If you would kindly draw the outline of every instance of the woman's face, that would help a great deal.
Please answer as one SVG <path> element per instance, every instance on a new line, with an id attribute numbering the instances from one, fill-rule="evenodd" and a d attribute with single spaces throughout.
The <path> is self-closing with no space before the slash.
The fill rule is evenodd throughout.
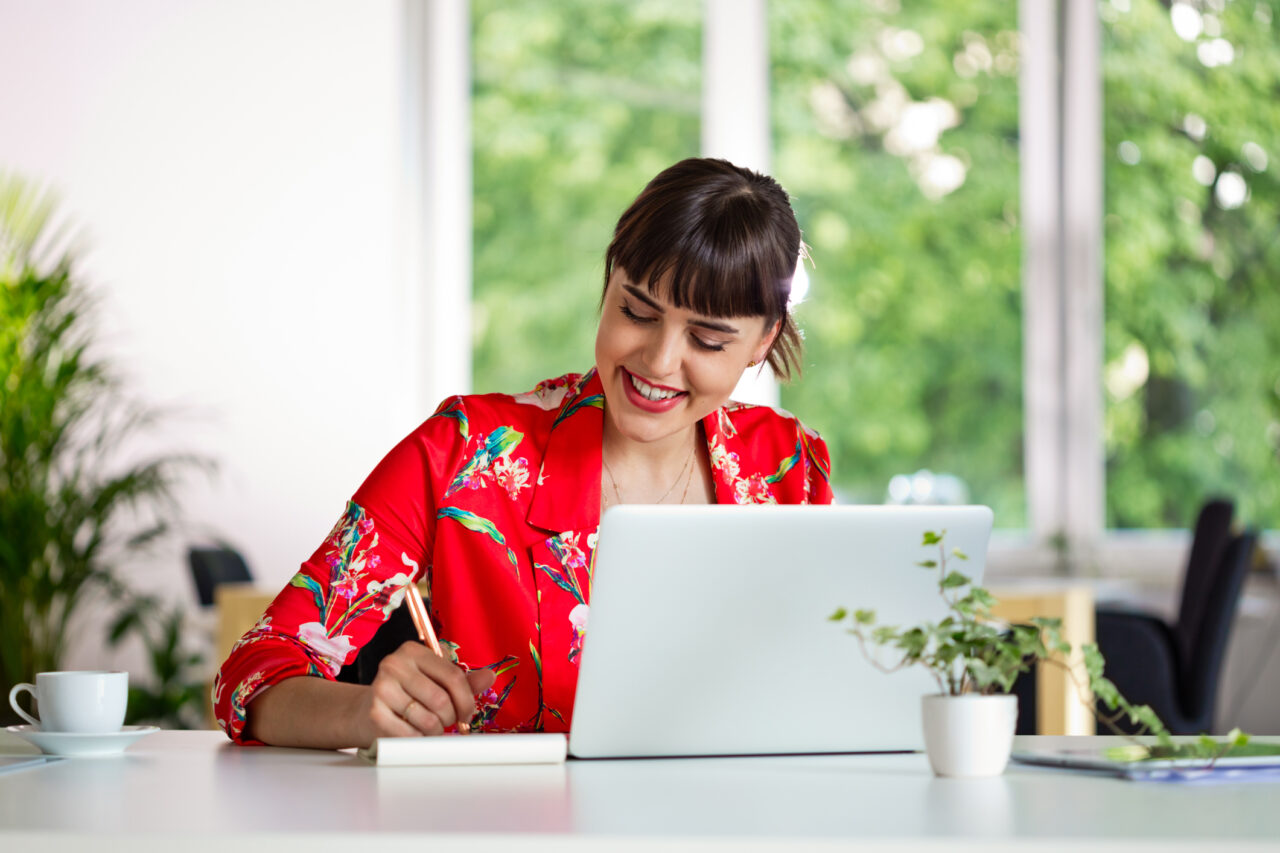
<path id="1" fill-rule="evenodd" d="M 606 399 L 608 419 L 621 435 L 634 441 L 651 442 L 677 435 L 726 403 L 749 362 L 763 360 L 778 329 L 777 322 L 766 330 L 764 317 L 711 318 L 678 307 L 633 281 L 620 269 L 615 269 L 608 283 L 596 340 L 595 356 Z M 665 282 L 660 282 L 658 294 L 666 292 Z"/>

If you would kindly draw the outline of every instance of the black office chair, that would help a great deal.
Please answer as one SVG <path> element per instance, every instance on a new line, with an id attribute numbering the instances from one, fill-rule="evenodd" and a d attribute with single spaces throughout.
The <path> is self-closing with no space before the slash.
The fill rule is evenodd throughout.
<path id="1" fill-rule="evenodd" d="M 202 607 L 211 607 L 214 602 L 214 591 L 217 586 L 224 583 L 247 583 L 252 581 L 251 573 L 243 557 L 233 548 L 224 545 L 217 547 L 193 547 L 188 550 L 188 561 L 199 602 Z"/>
<path id="2" fill-rule="evenodd" d="M 1251 564 L 1258 534 L 1251 530 L 1232 535 L 1230 524 L 1232 504 L 1213 500 L 1203 507 L 1196 527 L 1183 585 L 1178 620 L 1171 626 L 1155 616 L 1135 611 L 1106 608 L 1097 609 L 1097 644 L 1106 661 L 1105 673 L 1130 703 L 1150 705 L 1172 734 L 1195 734 L 1212 730 L 1220 678 L 1243 585 Z M 1128 732 L 1137 730 L 1125 719 L 1117 725 Z"/>
<path id="3" fill-rule="evenodd" d="M 1178 619 L 1172 626 L 1152 614 L 1130 609 L 1099 607 L 1096 611 L 1096 642 L 1106 662 L 1104 674 L 1130 703 L 1149 705 L 1173 734 L 1196 734 L 1212 730 L 1221 673 L 1245 576 L 1250 568 L 1257 537 L 1254 531 L 1232 534 L 1233 503 L 1225 500 L 1210 500 L 1202 508 L 1196 522 L 1184 577 Z M 1020 677 L 1013 688 L 1019 704 L 1018 734 L 1035 734 L 1035 670 Z M 1139 729 L 1124 718 L 1115 723 L 1122 731 L 1135 732 Z M 1110 716 L 1109 712 L 1099 703 L 1098 714 Z M 1100 726 L 1099 734 L 1111 733 Z"/>

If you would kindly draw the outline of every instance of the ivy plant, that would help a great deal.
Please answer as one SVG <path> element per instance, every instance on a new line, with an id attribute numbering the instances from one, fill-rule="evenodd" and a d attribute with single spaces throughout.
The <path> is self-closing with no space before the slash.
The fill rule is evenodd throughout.
<path id="1" fill-rule="evenodd" d="M 1062 661 L 1071 654 L 1072 646 L 1062 638 L 1060 619 L 1034 618 L 1025 624 L 1010 624 L 992 615 L 997 598 L 961 572 L 948 567 L 948 561 L 969 559 L 958 547 L 947 550 L 945 532 L 924 531 L 922 546 L 936 548 L 936 556 L 917 562 L 917 567 L 937 573 L 937 591 L 948 607 L 944 618 L 907 627 L 879 624 L 874 610 L 838 608 L 828 619 L 844 624 L 870 663 L 886 673 L 912 666 L 923 666 L 933 677 L 944 695 L 1009 693 L 1019 675 L 1041 662 L 1067 669 L 1079 695 L 1104 727 L 1133 741 L 1134 758 L 1190 757 L 1214 760 L 1229 752 L 1246 755 L 1249 736 L 1236 728 L 1220 741 L 1206 735 L 1193 743 L 1175 743 L 1166 726 L 1150 706 L 1131 704 L 1104 674 L 1105 661 L 1096 644 L 1081 644 L 1087 685 Z M 1139 728 L 1139 734 L 1155 736 L 1155 744 L 1142 743 L 1119 729 L 1116 723 L 1125 717 Z M 882 650 L 892 658 L 885 662 L 876 650 Z"/>

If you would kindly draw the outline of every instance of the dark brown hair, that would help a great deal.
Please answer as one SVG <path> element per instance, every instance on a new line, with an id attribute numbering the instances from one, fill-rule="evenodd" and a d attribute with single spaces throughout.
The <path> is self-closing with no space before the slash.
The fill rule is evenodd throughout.
<path id="1" fill-rule="evenodd" d="M 780 321 L 780 329 L 765 358 L 776 374 L 785 380 L 800 372 L 801 336 L 787 309 L 791 283 L 802 249 L 801 234 L 787 193 L 774 179 L 720 159 L 692 158 L 677 163 L 654 177 L 619 219 L 605 257 L 605 289 L 615 268 L 623 270 L 637 284 L 644 283 L 655 296 L 662 277 L 672 274 L 663 297 L 678 307 L 712 317 L 764 316 L 766 329 Z"/>

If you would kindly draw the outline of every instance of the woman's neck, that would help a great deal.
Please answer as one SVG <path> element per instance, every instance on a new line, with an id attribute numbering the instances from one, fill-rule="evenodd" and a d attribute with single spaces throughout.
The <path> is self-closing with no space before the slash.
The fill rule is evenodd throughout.
<path id="1" fill-rule="evenodd" d="M 620 471 L 625 468 L 629 471 L 661 471 L 681 466 L 696 449 L 701 440 L 700 425 L 695 423 L 681 432 L 650 442 L 642 442 L 629 439 L 616 429 L 606 413 L 602 438 L 602 455 L 609 465 Z"/>
<path id="2" fill-rule="evenodd" d="M 709 461 L 700 424 L 696 423 L 677 433 L 654 442 L 640 442 L 627 438 L 615 429 L 606 412 L 602 442 L 601 511 L 612 505 L 625 503 L 648 504 L 715 503 L 714 486 L 711 479 Z"/>

